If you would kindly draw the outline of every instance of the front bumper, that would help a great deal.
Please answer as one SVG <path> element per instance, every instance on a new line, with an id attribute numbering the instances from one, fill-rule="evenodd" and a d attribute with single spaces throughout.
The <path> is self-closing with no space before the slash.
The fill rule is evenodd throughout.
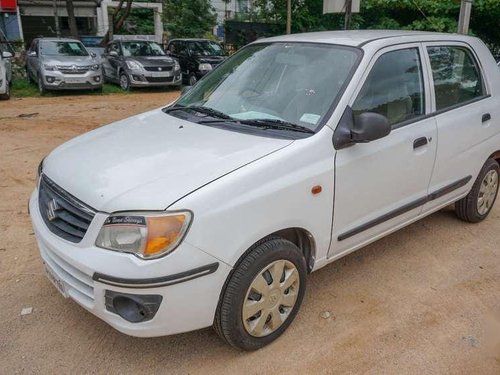
<path id="1" fill-rule="evenodd" d="M 107 214 L 97 213 L 81 242 L 76 244 L 67 241 L 50 232 L 39 213 L 37 189 L 30 198 L 29 206 L 33 227 L 43 261 L 63 284 L 68 296 L 86 309 L 106 322 L 119 331 L 132 336 L 143 337 L 153 337 L 180 333 L 207 327 L 212 325 L 220 294 L 231 268 L 206 253 L 184 241 L 180 247 L 170 254 L 162 258 L 144 261 L 132 255 L 101 249 L 94 246 L 94 241 Z M 106 305 L 106 297 L 112 294 L 131 294 L 139 296 L 160 295 L 161 304 L 152 319 L 137 323 L 129 322 L 111 310 Z"/>
<path id="2" fill-rule="evenodd" d="M 94 71 L 90 70 L 83 74 L 66 74 L 59 71 L 47 71 L 43 70 L 41 73 L 44 87 L 49 90 L 70 90 L 93 89 L 102 88 L 103 82 L 102 72 L 100 70 Z"/>
<path id="3" fill-rule="evenodd" d="M 180 70 L 174 71 L 159 72 L 143 71 L 127 70 L 128 75 L 130 80 L 130 86 L 135 87 L 149 87 L 180 86 L 182 83 L 182 75 Z"/>

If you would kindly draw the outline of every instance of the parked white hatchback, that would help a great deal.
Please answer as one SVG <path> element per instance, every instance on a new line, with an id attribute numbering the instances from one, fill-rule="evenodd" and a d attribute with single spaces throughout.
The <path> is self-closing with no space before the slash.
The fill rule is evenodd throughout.
<path id="1" fill-rule="evenodd" d="M 392 31 L 355 31 L 300 34 L 266 39 L 248 45 L 210 73 L 173 104 L 92 131 L 58 147 L 40 165 L 38 185 L 29 202 L 33 224 L 47 274 L 59 291 L 125 334 L 146 337 L 180 333 L 213 325 L 220 336 L 233 346 L 247 350 L 258 349 L 280 336 L 293 320 L 301 305 L 306 285 L 306 274 L 454 202 L 459 219 L 478 223 L 489 214 L 498 192 L 500 149 L 500 73 L 490 52 L 479 39 L 459 35 Z"/>

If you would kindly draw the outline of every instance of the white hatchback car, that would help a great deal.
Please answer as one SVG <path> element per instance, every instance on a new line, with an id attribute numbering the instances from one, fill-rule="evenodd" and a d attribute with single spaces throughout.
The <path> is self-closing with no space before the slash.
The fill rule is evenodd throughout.
<path id="1" fill-rule="evenodd" d="M 38 184 L 29 205 L 36 236 L 49 278 L 62 293 L 125 334 L 146 337 L 176 334 L 213 325 L 220 336 L 231 345 L 247 350 L 260 348 L 280 336 L 295 318 L 303 299 L 308 273 L 454 202 L 459 219 L 478 223 L 490 213 L 498 191 L 500 151 L 500 73 L 490 52 L 479 39 L 460 35 L 393 31 L 354 31 L 299 34 L 260 40 L 241 49 L 171 105 L 119 121 L 76 138 L 55 149 L 40 165 Z"/>

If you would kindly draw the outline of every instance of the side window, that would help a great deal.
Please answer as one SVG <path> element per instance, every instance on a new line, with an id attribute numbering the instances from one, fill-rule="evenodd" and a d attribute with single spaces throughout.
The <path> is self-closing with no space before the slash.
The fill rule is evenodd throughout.
<path id="1" fill-rule="evenodd" d="M 471 52 L 467 49 L 463 47 L 445 46 L 427 47 L 431 65 L 433 76 L 437 110 L 448 108 L 452 106 L 472 100 L 485 94 L 479 69 Z"/>
<path id="2" fill-rule="evenodd" d="M 399 123 L 425 114 L 425 95 L 420 56 L 417 48 L 409 48 L 388 52 L 379 57 L 373 66 L 361 90 L 352 107 L 355 115 L 367 112 L 373 112 L 381 114 L 387 117 L 391 125 Z"/>

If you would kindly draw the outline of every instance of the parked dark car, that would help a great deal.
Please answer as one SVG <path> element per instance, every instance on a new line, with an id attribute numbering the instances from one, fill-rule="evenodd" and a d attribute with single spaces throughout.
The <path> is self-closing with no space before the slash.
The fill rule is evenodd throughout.
<path id="1" fill-rule="evenodd" d="M 105 80 L 111 82 L 118 83 L 122 89 L 128 90 L 132 87 L 167 86 L 180 86 L 182 83 L 182 77 L 179 62 L 174 58 L 166 55 L 163 49 L 155 42 L 143 40 L 115 40 L 108 44 L 104 53 L 102 62 Z"/>
<path id="2" fill-rule="evenodd" d="M 168 54 L 178 59 L 180 64 L 184 79 L 191 86 L 195 84 L 198 80 L 213 69 L 228 57 L 221 45 L 214 41 L 203 39 L 173 39 L 168 43 L 167 50 Z"/>

